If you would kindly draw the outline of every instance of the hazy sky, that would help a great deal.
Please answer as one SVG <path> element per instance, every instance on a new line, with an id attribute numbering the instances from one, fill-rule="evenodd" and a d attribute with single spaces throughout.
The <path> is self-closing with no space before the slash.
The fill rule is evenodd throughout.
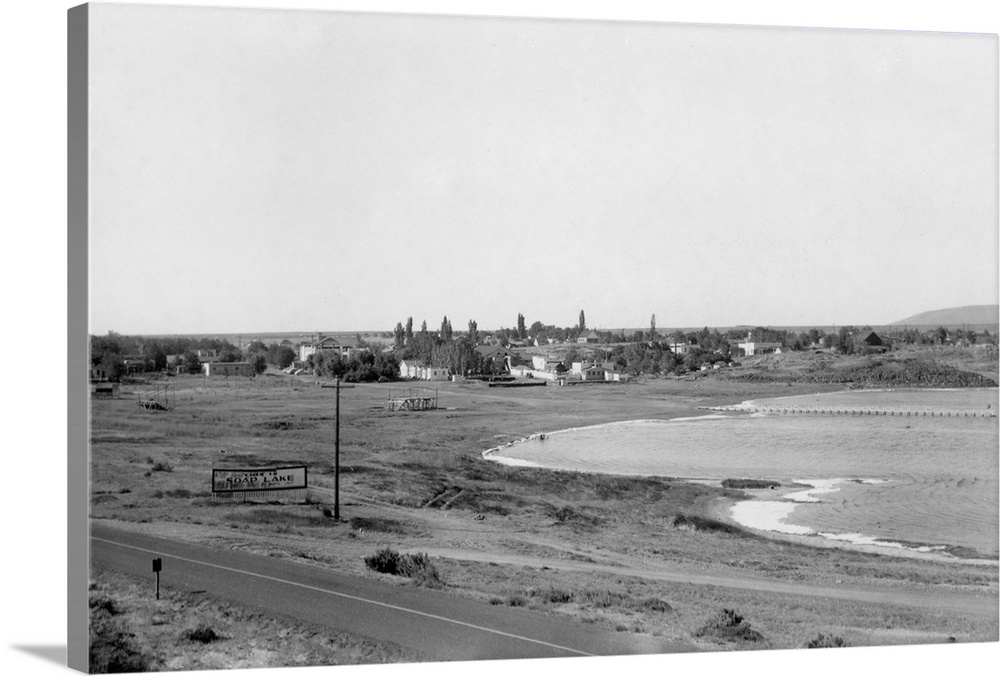
<path id="1" fill-rule="evenodd" d="M 655 312 L 658 327 L 888 323 L 925 310 L 998 301 L 997 36 L 558 20 L 433 17 L 324 12 L 94 4 L 91 8 L 91 333 L 182 333 L 389 329 L 409 316 L 436 329 L 446 314 L 458 330 L 475 318 L 482 329 L 514 325 L 518 316 L 569 327 L 585 309 L 589 327 L 644 327 Z"/>

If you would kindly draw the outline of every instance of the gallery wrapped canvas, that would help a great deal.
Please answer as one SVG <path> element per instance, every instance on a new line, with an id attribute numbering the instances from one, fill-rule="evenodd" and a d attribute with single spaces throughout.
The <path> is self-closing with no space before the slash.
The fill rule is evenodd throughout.
<path id="1" fill-rule="evenodd" d="M 802 651 L 804 665 L 834 658 L 811 649 L 995 643 L 998 639 L 998 40 L 995 34 L 195 6 L 91 3 L 69 10 L 69 320 L 69 459 L 68 662 L 93 673 L 366 665 L 474 665 L 587 668 L 611 656 L 646 669 L 696 668 L 714 658 Z"/>

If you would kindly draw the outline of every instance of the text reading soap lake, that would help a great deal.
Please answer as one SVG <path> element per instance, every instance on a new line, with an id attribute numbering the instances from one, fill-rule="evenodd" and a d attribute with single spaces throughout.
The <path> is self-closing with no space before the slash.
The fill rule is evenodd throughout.
<path id="1" fill-rule="evenodd" d="M 798 414 L 752 416 L 743 414 L 665 421 L 634 421 L 559 431 L 502 449 L 498 456 L 550 468 L 629 475 L 667 476 L 719 480 L 746 477 L 789 482 L 832 479 L 881 480 L 880 484 L 843 481 L 836 492 L 821 494 L 819 502 L 799 506 L 785 520 L 824 533 L 859 533 L 885 541 L 970 548 L 990 558 L 998 555 L 998 418 L 981 415 L 997 409 L 997 389 L 858 391 L 758 401 L 784 407 L 835 407 L 922 412 L 964 412 L 946 417 L 922 415 L 898 416 Z"/>

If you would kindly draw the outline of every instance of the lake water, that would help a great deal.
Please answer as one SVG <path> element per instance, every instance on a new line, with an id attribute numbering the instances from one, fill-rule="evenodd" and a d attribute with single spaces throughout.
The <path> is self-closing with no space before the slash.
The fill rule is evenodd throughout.
<path id="1" fill-rule="evenodd" d="M 732 517 L 755 528 L 920 551 L 966 547 L 988 557 L 997 557 L 1000 520 L 998 505 L 998 418 L 965 416 L 771 415 L 723 414 L 662 421 L 635 421 L 556 431 L 487 453 L 497 461 L 559 469 L 627 475 L 648 475 L 719 481 L 729 478 L 775 479 L 784 485 L 780 492 L 761 491 L 753 501 L 737 504 Z M 998 409 L 998 389 L 968 389 L 960 390 L 930 390 L 858 391 L 757 401 L 787 407 L 848 407 L 890 410 L 980 412 Z M 783 487 L 791 483 L 803 485 L 792 490 Z"/>

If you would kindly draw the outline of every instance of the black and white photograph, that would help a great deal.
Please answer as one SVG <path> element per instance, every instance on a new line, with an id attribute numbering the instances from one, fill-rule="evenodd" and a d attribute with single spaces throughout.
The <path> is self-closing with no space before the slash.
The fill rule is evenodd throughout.
<path id="1" fill-rule="evenodd" d="M 43 427 L 68 400 L 67 425 L 53 462 L 66 467 L 64 570 L 66 651 L 27 638 L 9 639 L 18 658 L 89 672 L 351 673 L 581 670 L 680 671 L 902 669 L 912 673 L 998 654 L 1000 549 L 998 45 L 995 23 L 910 22 L 903 12 L 850 21 L 726 13 L 709 18 L 637 8 L 505 7 L 500 3 L 263 5 L 96 2 L 64 6 L 66 113 L 64 209 L 66 256 L 58 261 L 69 322 L 67 396 L 34 394 L 27 405 Z"/>

